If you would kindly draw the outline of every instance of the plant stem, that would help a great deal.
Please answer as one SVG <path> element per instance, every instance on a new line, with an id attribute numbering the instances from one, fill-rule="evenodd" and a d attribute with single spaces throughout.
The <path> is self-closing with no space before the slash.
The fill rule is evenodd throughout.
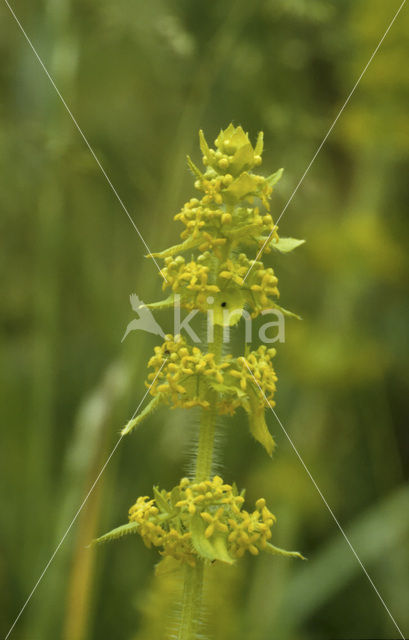
<path id="1" fill-rule="evenodd" d="M 215 427 L 215 411 L 212 409 L 203 409 L 201 418 L 198 448 L 196 463 L 196 467 L 195 482 L 201 482 L 209 479 L 211 471 L 212 465 L 214 443 Z"/>
<path id="2" fill-rule="evenodd" d="M 223 341 L 223 335 L 224 329 L 221 325 L 216 325 L 212 328 L 214 328 L 214 337 L 213 344 L 213 352 L 215 355 L 215 361 L 217 365 L 220 361 L 222 353 Z"/>
<path id="3" fill-rule="evenodd" d="M 198 636 L 198 628 L 200 620 L 203 585 L 204 562 L 196 557 L 196 565 L 192 567 L 186 564 L 185 568 L 181 618 L 178 636 L 178 640 L 195 640 Z M 212 464 L 214 445 L 216 410 L 212 407 L 202 410 L 196 465 L 195 481 L 199 482 L 210 479 Z M 219 363 L 222 354 L 223 326 L 214 326 L 214 340 L 212 344 L 212 351 L 215 355 L 215 363 Z"/>
<path id="4" fill-rule="evenodd" d="M 196 473 L 195 478 L 196 482 L 201 482 L 210 478 L 211 471 L 214 445 L 216 411 L 212 406 L 210 409 L 203 409 L 201 418 L 198 447 L 196 463 Z M 215 355 L 215 359 L 216 365 L 220 360 L 222 353 L 223 327 L 216 325 L 214 328 L 214 340 L 212 344 L 212 350 Z"/>
<path id="5" fill-rule="evenodd" d="M 204 564 L 202 560 L 196 558 L 196 565 L 193 567 L 186 565 L 184 569 L 184 581 L 182 607 L 180 625 L 178 635 L 178 640 L 195 640 L 198 636 L 198 630 L 200 619 L 201 606 L 203 583 L 203 578 Z"/>

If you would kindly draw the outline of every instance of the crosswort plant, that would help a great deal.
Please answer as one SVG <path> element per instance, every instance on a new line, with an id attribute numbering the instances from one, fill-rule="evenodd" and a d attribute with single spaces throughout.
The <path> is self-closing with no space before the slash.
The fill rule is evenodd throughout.
<path id="1" fill-rule="evenodd" d="M 210 317 L 212 330 L 203 349 L 191 344 L 181 335 L 166 335 L 162 345 L 156 346 L 147 366 L 150 370 L 146 383 L 152 398 L 146 408 L 123 428 L 122 435 L 129 434 L 161 404 L 187 409 L 198 407 L 201 414 L 194 475 L 182 478 L 170 491 L 154 486 L 152 496 L 139 497 L 129 511 L 129 522 L 98 538 L 97 544 L 131 534 L 138 534 L 148 548 L 156 547 L 162 557 L 160 571 L 184 568 L 184 582 L 176 634 L 177 640 L 196 640 L 200 633 L 204 571 L 211 571 L 213 563 L 233 564 L 247 552 L 253 555 L 261 553 L 302 558 L 301 554 L 280 549 L 271 543 L 272 529 L 276 519 L 263 498 L 256 500 L 253 510 L 245 508 L 245 492 L 212 473 L 217 419 L 221 416 L 232 416 L 240 407 L 247 413 L 250 433 L 272 455 L 275 444 L 265 422 L 265 408 L 274 406 L 277 377 L 273 367 L 275 349 L 262 345 L 237 357 L 227 352 L 223 339 L 224 331 L 239 323 L 245 309 L 253 318 L 268 310 L 277 309 L 287 315 L 294 315 L 278 306 L 278 281 L 272 266 L 264 266 L 263 256 L 274 251 L 287 252 L 302 244 L 300 240 L 279 237 L 277 228 L 270 213 L 270 199 L 274 186 L 281 177 L 282 169 L 266 178 L 253 171 L 262 163 L 263 133 L 259 134 L 254 148 L 244 130 L 231 124 L 215 139 L 215 149 L 210 148 L 201 130 L 199 136 L 205 170 L 201 171 L 188 156 L 188 164 L 195 177 L 195 187 L 202 196 L 188 201 L 174 219 L 184 224 L 180 243 L 152 256 L 163 260 L 163 289 L 171 292 L 165 300 L 145 306 L 151 309 L 167 309 L 177 303 L 188 311 L 196 309 Z"/>

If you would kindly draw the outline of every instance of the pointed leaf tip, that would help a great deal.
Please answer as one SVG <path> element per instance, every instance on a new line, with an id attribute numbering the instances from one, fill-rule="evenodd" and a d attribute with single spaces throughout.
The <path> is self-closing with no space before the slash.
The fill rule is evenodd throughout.
<path id="1" fill-rule="evenodd" d="M 277 250 L 282 253 L 288 253 L 305 243 L 305 239 L 299 239 L 288 237 L 280 237 L 277 241 L 273 240 L 270 244 L 270 248 Z"/>
<path id="2" fill-rule="evenodd" d="M 123 537 L 130 534 L 136 533 L 140 523 L 132 522 L 128 523 L 120 526 L 103 535 L 98 538 L 93 540 L 89 547 L 92 547 L 97 545 L 103 543 Z"/>
<path id="3" fill-rule="evenodd" d="M 202 153 L 205 157 L 209 155 L 209 149 L 208 144 L 204 135 L 204 134 L 203 130 L 199 130 L 199 142 Z"/>
<path id="4" fill-rule="evenodd" d="M 203 179 L 203 175 L 202 173 L 196 165 L 194 164 L 189 155 L 187 155 L 187 162 L 190 169 L 195 176 L 199 179 Z"/>
<path id="5" fill-rule="evenodd" d="M 149 403 L 143 410 L 140 414 L 128 421 L 128 423 L 123 428 L 120 433 L 122 437 L 129 434 L 132 431 L 147 417 L 157 408 L 160 402 L 161 396 L 157 394 Z"/>
<path id="6" fill-rule="evenodd" d="M 275 546 L 270 543 L 267 543 L 265 548 L 264 549 L 266 552 L 271 554 L 272 555 L 280 555 L 285 557 L 296 558 L 301 559 L 305 561 L 307 560 L 301 553 L 294 551 L 287 551 L 278 547 Z"/>
<path id="7" fill-rule="evenodd" d="M 264 406 L 257 406 L 255 402 L 251 402 L 248 413 L 250 431 L 253 436 L 265 449 L 268 455 L 272 457 L 276 444 L 269 430 L 265 421 L 265 410 Z"/>
<path id="8" fill-rule="evenodd" d="M 264 135 L 262 131 L 260 131 L 258 135 L 258 136 L 256 144 L 254 151 L 255 155 L 257 155 L 261 156 L 263 151 L 263 139 Z"/>
<path id="9" fill-rule="evenodd" d="M 267 178 L 266 179 L 267 182 L 270 187 L 273 187 L 281 178 L 285 169 L 281 168 Z"/>

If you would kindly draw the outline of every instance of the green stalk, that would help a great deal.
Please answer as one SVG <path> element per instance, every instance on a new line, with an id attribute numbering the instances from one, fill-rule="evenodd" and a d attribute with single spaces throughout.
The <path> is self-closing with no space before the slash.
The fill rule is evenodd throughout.
<path id="1" fill-rule="evenodd" d="M 215 424 L 215 420 L 216 414 L 214 410 L 210 409 L 203 409 L 201 418 L 196 466 L 195 482 L 201 482 L 209 479 L 211 472 L 214 446 Z"/>
<path id="2" fill-rule="evenodd" d="M 196 640 L 198 633 L 198 627 L 200 619 L 203 587 L 204 562 L 197 557 L 195 567 L 186 565 L 185 570 L 181 617 L 178 640 Z M 195 481 L 200 482 L 210 479 L 213 458 L 216 414 L 215 409 L 202 409 L 196 465 Z M 215 363 L 219 362 L 222 354 L 223 326 L 214 326 L 214 341 L 212 345 L 212 350 L 215 355 Z"/>
<path id="3" fill-rule="evenodd" d="M 216 411 L 212 408 L 208 409 L 203 409 L 201 418 L 198 447 L 196 463 L 196 470 L 195 481 L 199 482 L 210 479 L 212 464 L 214 445 L 215 427 Z M 214 341 L 212 344 L 212 350 L 215 355 L 215 363 L 219 362 L 222 354 L 223 326 L 216 325 L 214 328 Z"/>
<path id="4" fill-rule="evenodd" d="M 184 582 L 181 617 L 178 636 L 178 640 L 196 640 L 198 634 L 198 630 L 200 619 L 203 584 L 203 578 L 204 564 L 202 560 L 197 559 L 194 568 L 187 564 L 184 569 Z"/>

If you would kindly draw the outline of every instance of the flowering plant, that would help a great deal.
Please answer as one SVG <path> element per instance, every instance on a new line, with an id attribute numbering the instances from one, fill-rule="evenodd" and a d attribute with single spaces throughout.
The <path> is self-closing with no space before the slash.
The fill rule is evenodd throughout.
<path id="1" fill-rule="evenodd" d="M 180 306 L 189 310 L 196 309 L 213 317 L 214 334 L 204 349 L 191 345 L 181 336 L 167 335 L 147 364 L 150 370 L 146 383 L 152 398 L 147 407 L 123 428 L 122 435 L 130 433 L 161 404 L 185 408 L 200 407 L 201 419 L 194 478 L 183 478 L 170 492 L 154 486 L 153 497 L 141 496 L 129 510 L 129 522 L 100 537 L 96 542 L 103 542 L 137 532 L 147 547 L 156 547 L 165 562 L 184 566 L 185 577 L 181 617 L 178 640 L 196 639 L 200 611 L 204 567 L 216 561 L 231 564 L 248 552 L 256 556 L 260 551 L 291 557 L 302 557 L 299 553 L 283 551 L 270 543 L 275 516 L 269 511 L 263 498 L 257 500 L 253 511 L 244 510 L 244 493 L 212 473 L 216 416 L 231 415 L 241 407 L 247 413 L 250 431 L 271 456 L 275 445 L 265 421 L 265 408 L 274 406 L 277 377 L 273 367 L 274 349 L 263 345 L 238 357 L 225 352 L 223 342 L 224 328 L 238 323 L 246 307 L 254 317 L 266 310 L 277 309 L 288 315 L 294 315 L 278 306 L 278 281 L 272 267 L 263 265 L 262 256 L 274 250 L 288 252 L 303 242 L 290 238 L 280 238 L 270 212 L 269 202 L 274 186 L 281 176 L 282 169 L 266 178 L 252 171 L 262 163 L 263 133 L 259 134 L 254 149 L 242 127 L 230 125 L 215 139 L 215 149 L 211 149 L 200 131 L 200 144 L 205 169 L 203 173 L 188 156 L 188 164 L 196 179 L 195 186 L 202 198 L 192 198 L 174 218 L 184 225 L 180 243 L 152 256 L 164 260 L 163 274 L 163 290 L 172 289 L 167 299 L 146 306 L 154 309 L 174 306 L 176 295 Z M 256 258 L 249 258 L 245 251 L 254 251 Z M 193 256 L 187 260 L 182 254 L 187 251 Z"/>

